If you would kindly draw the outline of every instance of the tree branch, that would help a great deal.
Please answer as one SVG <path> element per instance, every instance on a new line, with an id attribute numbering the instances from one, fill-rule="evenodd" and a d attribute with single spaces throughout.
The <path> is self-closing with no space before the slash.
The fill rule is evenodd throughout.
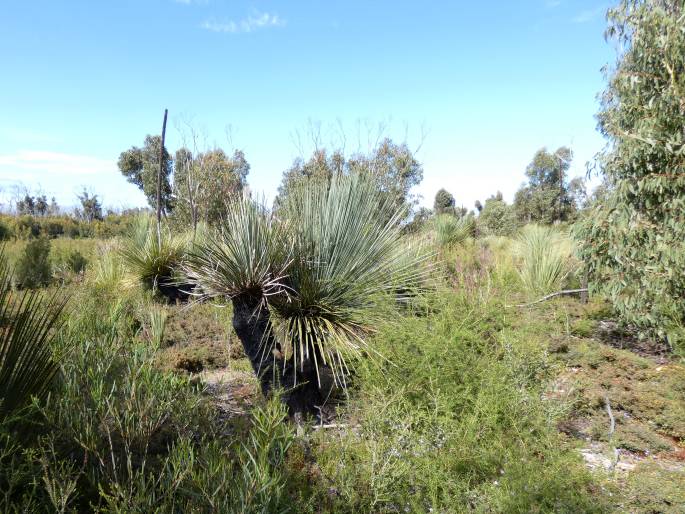
<path id="1" fill-rule="evenodd" d="M 516 307 L 525 307 L 540 303 L 547 300 L 557 296 L 569 294 L 574 294 L 587 293 L 589 288 L 580 288 L 576 289 L 563 290 L 549 294 L 535 301 L 529 303 L 516 305 Z"/>

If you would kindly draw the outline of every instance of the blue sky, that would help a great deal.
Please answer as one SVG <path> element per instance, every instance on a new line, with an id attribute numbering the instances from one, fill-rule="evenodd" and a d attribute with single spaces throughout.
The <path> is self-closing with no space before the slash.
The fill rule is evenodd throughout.
<path id="1" fill-rule="evenodd" d="M 273 197 L 284 169 L 299 155 L 311 153 L 310 126 L 318 126 L 323 144 L 340 144 L 342 132 L 347 151 L 365 150 L 382 124 L 386 135 L 420 149 L 417 157 L 424 163 L 424 180 L 417 191 L 429 206 L 440 186 L 454 193 L 458 203 L 469 207 L 500 189 L 509 200 L 524 178 L 524 169 L 538 148 L 570 145 L 575 153 L 574 174 L 584 174 L 585 164 L 605 143 L 596 130 L 597 94 L 605 85 L 600 68 L 614 59 L 613 48 L 603 40 L 607 4 L 593 0 L 441 1 L 353 1 L 129 0 L 91 1 L 9 0 L 0 14 L 0 184 L 6 198 L 18 183 L 57 197 L 62 206 L 75 203 L 75 193 L 85 185 L 112 207 L 144 205 L 144 197 L 118 173 L 115 162 L 122 149 L 141 144 L 147 133 L 160 133 L 164 107 L 171 111 L 166 144 L 172 152 L 182 143 L 176 126 L 189 119 L 209 145 L 243 149 L 252 167 L 248 180 L 252 190 Z"/>

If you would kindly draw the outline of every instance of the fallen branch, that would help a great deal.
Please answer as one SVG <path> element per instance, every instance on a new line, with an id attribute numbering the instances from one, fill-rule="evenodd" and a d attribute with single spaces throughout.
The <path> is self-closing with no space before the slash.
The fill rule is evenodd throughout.
<path id="1" fill-rule="evenodd" d="M 325 424 L 321 425 L 315 425 L 311 428 L 315 429 L 322 429 L 353 428 L 358 428 L 362 425 L 356 424 L 357 425 L 339 424 Z"/>
<path id="2" fill-rule="evenodd" d="M 547 295 L 535 301 L 529 303 L 516 305 L 516 307 L 525 307 L 533 305 L 550 299 L 557 296 L 569 294 L 574 294 L 587 293 L 589 288 L 581 288 L 579 289 L 573 289 L 563 290 L 553 293 Z"/>

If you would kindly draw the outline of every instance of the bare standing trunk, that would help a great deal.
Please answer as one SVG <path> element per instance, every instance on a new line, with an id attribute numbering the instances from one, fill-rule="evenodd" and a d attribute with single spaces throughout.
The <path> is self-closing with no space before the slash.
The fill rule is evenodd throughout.
<path id="1" fill-rule="evenodd" d="M 161 139 L 160 158 L 159 169 L 157 179 L 156 204 L 157 210 L 157 225 L 158 241 L 161 245 L 161 183 L 164 164 L 164 153 L 165 137 L 167 120 L 168 110 L 165 109 L 163 121 L 163 125 Z"/>

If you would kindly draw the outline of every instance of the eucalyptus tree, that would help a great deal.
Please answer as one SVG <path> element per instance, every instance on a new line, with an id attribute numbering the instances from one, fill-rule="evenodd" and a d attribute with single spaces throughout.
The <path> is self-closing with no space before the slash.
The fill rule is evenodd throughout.
<path id="1" fill-rule="evenodd" d="M 605 180 L 604 192 L 595 201 L 588 215 L 579 228 L 579 236 L 583 242 L 582 255 L 589 268 L 592 288 L 607 294 L 623 319 L 643 329 L 644 333 L 665 337 L 674 345 L 683 348 L 685 319 L 685 9 L 683 1 L 647 0 L 622 0 L 617 7 L 609 11 L 607 36 L 619 44 L 618 62 L 608 74 L 608 85 L 602 96 L 602 109 L 598 116 L 599 128 L 608 140 L 607 148 L 598 156 L 598 167 Z"/>
<path id="2" fill-rule="evenodd" d="M 549 224 L 555 221 L 566 221 L 573 216 L 577 208 L 577 202 L 578 186 L 582 184 L 577 180 L 569 180 L 569 172 L 572 159 L 572 151 L 566 147 L 561 147 L 552 153 L 543 148 L 536 152 L 531 162 L 526 169 L 527 183 L 523 185 L 515 195 L 514 206 L 520 221 L 525 222 L 535 222 Z"/>
<path id="3" fill-rule="evenodd" d="M 146 135 L 143 147 L 134 146 L 121 153 L 118 160 L 118 167 L 120 171 L 129 182 L 137 186 L 145 195 L 150 206 L 156 210 L 157 180 L 160 164 L 161 136 Z M 170 176 L 172 171 L 172 159 L 165 147 L 163 154 L 164 160 L 162 169 L 161 198 L 162 210 L 167 215 L 172 209 Z"/>
<path id="4" fill-rule="evenodd" d="M 246 178 L 250 168 L 243 152 L 237 149 L 230 157 L 220 148 L 194 152 L 184 147 L 176 152 L 173 181 L 175 198 L 174 217 L 196 228 L 199 222 L 218 223 L 225 214 L 226 207 L 232 198 L 236 198 L 247 185 Z"/>
<path id="5" fill-rule="evenodd" d="M 398 296 L 405 297 L 418 286 L 425 273 L 423 252 L 404 243 L 398 221 L 405 212 L 379 190 L 374 181 L 358 174 L 333 177 L 329 183 L 309 182 L 284 197 L 277 216 L 246 197 L 230 206 L 224 223 L 218 231 L 203 238 L 187 258 L 184 270 L 205 296 L 230 298 L 233 306 L 233 326 L 260 381 L 262 392 L 267 395 L 275 387 L 285 387 L 284 399 L 292 414 L 313 414 L 326 401 L 327 380 L 344 387 L 352 361 L 370 352 L 367 336 L 380 321 L 387 318 Z"/>
<path id="6" fill-rule="evenodd" d="M 423 167 L 406 143 L 397 144 L 388 138 L 383 138 L 367 153 L 359 152 L 346 156 L 341 149 L 329 153 L 324 149 L 317 149 L 309 160 L 297 159 L 289 169 L 284 172 L 276 204 L 282 204 L 290 192 L 308 183 L 314 182 L 329 183 L 337 176 L 356 174 L 365 176 L 374 183 L 378 193 L 377 197 L 403 211 L 404 215 L 399 218 L 398 222 L 407 221 L 412 209 L 418 202 L 418 197 L 411 192 L 423 180 Z"/>

